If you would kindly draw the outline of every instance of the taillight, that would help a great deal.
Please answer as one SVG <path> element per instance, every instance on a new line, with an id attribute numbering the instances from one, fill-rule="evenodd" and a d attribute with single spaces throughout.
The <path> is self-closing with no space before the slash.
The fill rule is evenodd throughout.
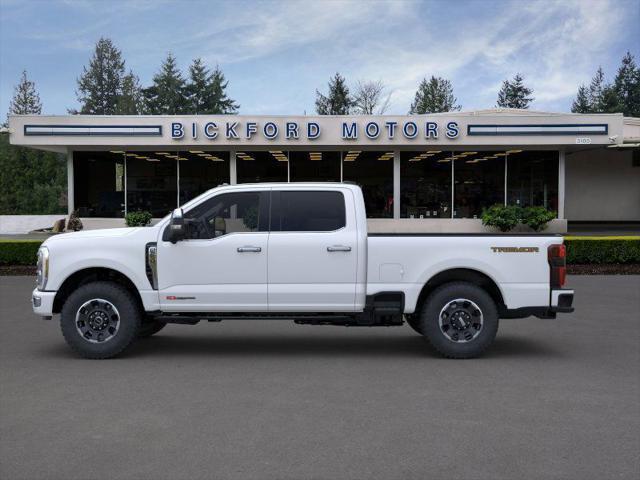
<path id="1" fill-rule="evenodd" d="M 550 283 L 552 288 L 560 288 L 565 284 L 566 278 L 566 249 L 564 244 L 555 244 L 548 247 L 548 260 L 550 267 Z"/>

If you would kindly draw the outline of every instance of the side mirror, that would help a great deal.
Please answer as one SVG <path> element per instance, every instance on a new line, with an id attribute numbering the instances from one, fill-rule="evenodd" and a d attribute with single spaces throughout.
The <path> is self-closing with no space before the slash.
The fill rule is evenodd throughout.
<path id="1" fill-rule="evenodd" d="M 169 230 L 169 241 L 174 244 L 181 240 L 185 239 L 185 225 L 182 208 L 178 208 L 173 211 L 170 219 Z"/>

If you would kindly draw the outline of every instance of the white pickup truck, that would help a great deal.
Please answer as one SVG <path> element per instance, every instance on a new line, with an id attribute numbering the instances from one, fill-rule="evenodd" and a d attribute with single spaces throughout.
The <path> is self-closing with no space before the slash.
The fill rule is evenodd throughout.
<path id="1" fill-rule="evenodd" d="M 555 318 L 556 312 L 572 312 L 573 290 L 562 289 L 565 279 L 565 252 L 562 237 L 553 235 L 421 234 L 368 234 L 363 194 L 358 186 L 342 183 L 287 183 L 279 184 L 248 184 L 216 187 L 184 205 L 152 227 L 108 229 L 64 234 L 49 238 L 38 251 L 37 287 L 32 294 L 33 312 L 47 318 L 60 313 L 62 334 L 74 351 L 86 358 L 108 358 L 123 352 L 136 338 L 152 335 L 169 323 L 194 324 L 202 320 L 214 321 L 238 319 L 290 319 L 299 324 L 323 324 L 353 326 L 400 326 L 405 321 L 445 357 L 468 358 L 481 354 L 494 340 L 500 318 L 520 318 L 533 315 L 543 318 Z"/>

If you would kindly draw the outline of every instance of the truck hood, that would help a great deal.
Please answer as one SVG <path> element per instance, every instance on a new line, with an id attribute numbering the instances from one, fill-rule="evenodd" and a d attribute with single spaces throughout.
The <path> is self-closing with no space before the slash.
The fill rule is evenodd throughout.
<path id="1" fill-rule="evenodd" d="M 90 230 L 66 233 L 53 236 L 47 239 L 43 244 L 48 247 L 57 245 L 61 242 L 65 242 L 76 240 L 84 240 L 112 238 L 114 239 L 143 237 L 148 241 L 154 241 L 157 236 L 157 228 L 153 227 L 129 227 L 127 228 L 117 228 Z"/>

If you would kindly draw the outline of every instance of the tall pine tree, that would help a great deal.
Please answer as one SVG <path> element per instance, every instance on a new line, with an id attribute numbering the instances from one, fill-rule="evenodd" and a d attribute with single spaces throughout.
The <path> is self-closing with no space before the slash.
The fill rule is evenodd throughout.
<path id="1" fill-rule="evenodd" d="M 514 76 L 513 80 L 505 80 L 502 85 L 501 89 L 498 94 L 497 105 L 498 107 L 520 109 L 527 109 L 533 100 L 531 96 L 533 90 L 524 85 L 524 78 L 519 73 Z"/>
<path id="2" fill-rule="evenodd" d="M 205 113 L 222 114 L 236 114 L 240 106 L 226 95 L 226 91 L 228 84 L 222 71 L 221 71 L 217 65 L 212 74 L 208 83 L 209 99 L 209 110 Z"/>
<path id="3" fill-rule="evenodd" d="M 20 81 L 14 90 L 14 95 L 10 103 L 9 109 L 9 113 L 18 115 L 31 114 L 41 114 L 42 108 L 42 104 L 39 96 L 36 90 L 34 82 L 28 79 L 26 70 L 23 70 Z"/>
<path id="4" fill-rule="evenodd" d="M 66 209 L 66 158 L 59 154 L 10 145 L 8 135 L 0 135 L 0 214 L 44 214 L 63 213 Z M 26 74 L 23 70 L 19 84 L 16 86 L 9 110 L 9 114 L 41 114 L 42 106 L 34 83 L 28 79 Z"/>
<path id="5" fill-rule="evenodd" d="M 78 85 L 77 98 L 81 105 L 79 113 L 86 114 L 109 115 L 118 113 L 117 105 L 122 89 L 122 82 L 125 75 L 125 62 L 120 51 L 109 38 L 100 38 L 96 45 L 95 50 L 88 67 L 83 67 L 83 73 L 77 81 Z"/>
<path id="6" fill-rule="evenodd" d="M 189 109 L 189 113 L 193 114 L 212 113 L 206 111 L 208 106 L 208 86 L 210 74 L 205 65 L 200 58 L 195 58 L 189 68 L 189 80 L 185 88 L 185 93 L 187 98 Z"/>
<path id="7" fill-rule="evenodd" d="M 117 114 L 126 115 L 137 115 L 145 113 L 144 110 L 144 100 L 138 77 L 130 71 L 122 80 L 121 91 L 117 101 L 116 108 Z"/>
<path id="8" fill-rule="evenodd" d="M 581 85 L 578 90 L 576 98 L 572 103 L 571 112 L 576 113 L 591 113 L 591 106 L 589 92 L 585 86 Z"/>
<path id="9" fill-rule="evenodd" d="M 239 107 L 233 100 L 227 97 L 226 90 L 228 83 L 225 79 L 224 75 L 218 66 L 211 74 L 204 64 L 201 59 L 195 59 L 192 63 L 189 69 L 189 80 L 185 88 L 190 113 L 195 114 L 236 114 Z"/>
<path id="10" fill-rule="evenodd" d="M 600 113 L 604 112 L 604 92 L 607 87 L 603 70 L 601 66 L 599 66 L 589 85 L 589 100 L 591 111 L 591 113 Z"/>
<path id="11" fill-rule="evenodd" d="M 621 65 L 618 70 L 613 86 L 622 112 L 627 116 L 640 117 L 640 70 L 636 65 L 633 55 L 629 52 L 623 57 Z"/>
<path id="12" fill-rule="evenodd" d="M 429 80 L 425 78 L 421 81 L 410 109 L 409 114 L 423 114 L 454 111 L 458 111 L 461 107 L 457 104 L 457 100 L 453 93 L 453 88 L 450 81 L 440 77 L 431 76 Z"/>
<path id="13" fill-rule="evenodd" d="M 170 115 L 188 113 L 189 109 L 186 93 L 186 83 L 177 65 L 175 58 L 170 52 L 163 62 L 160 70 L 153 78 L 153 85 L 143 91 L 148 112 L 152 114 L 163 114 Z"/>
<path id="14" fill-rule="evenodd" d="M 351 97 L 345 79 L 337 72 L 334 77 L 329 80 L 329 91 L 326 97 L 316 89 L 316 110 L 319 115 L 345 115 L 350 114 L 355 102 Z"/>

